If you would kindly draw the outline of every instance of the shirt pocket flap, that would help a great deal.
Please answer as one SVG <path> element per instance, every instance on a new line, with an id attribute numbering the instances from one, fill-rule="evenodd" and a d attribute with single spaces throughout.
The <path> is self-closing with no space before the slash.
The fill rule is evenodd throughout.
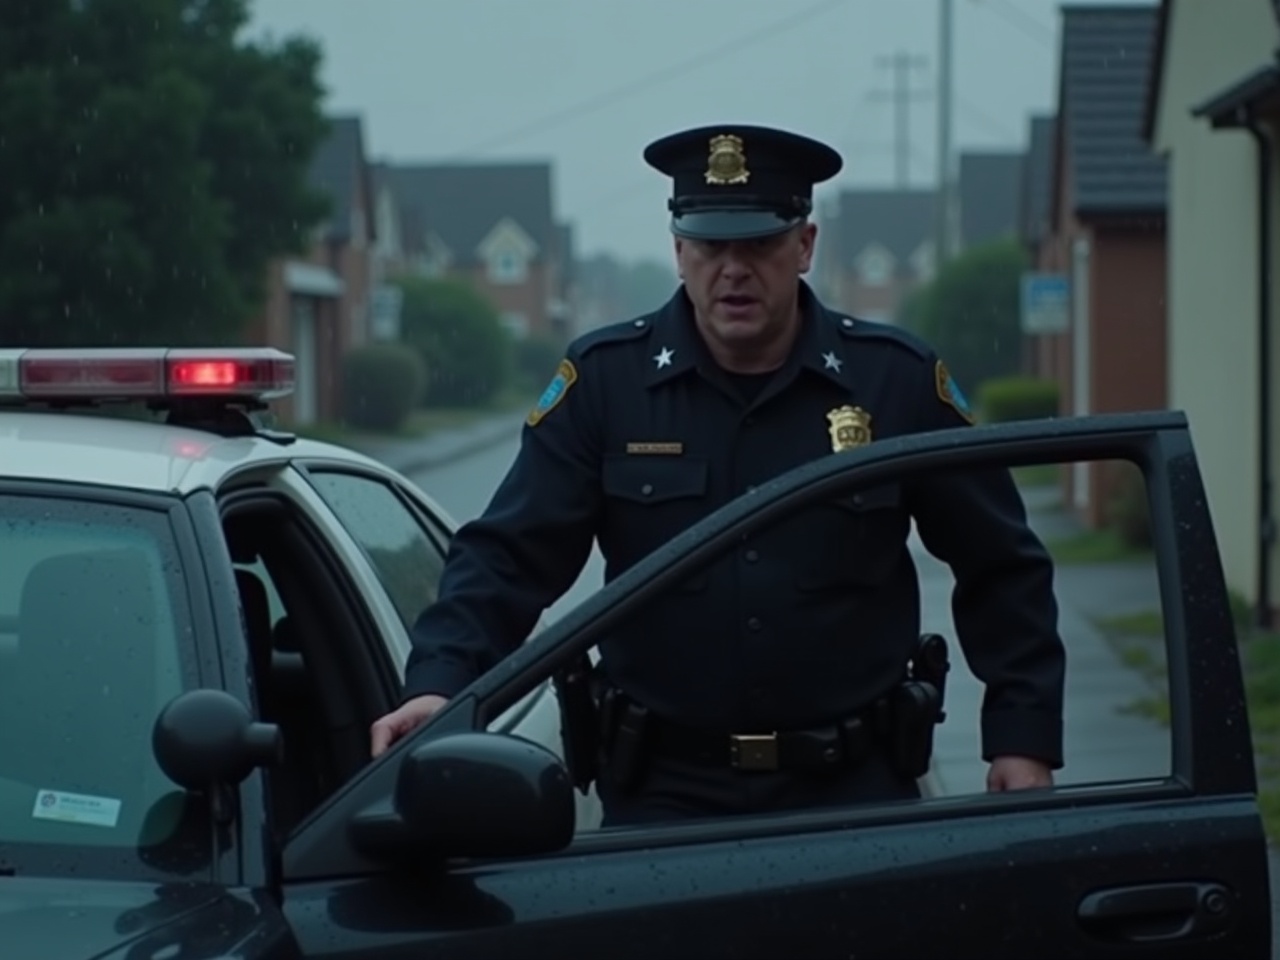
<path id="1" fill-rule="evenodd" d="M 619 455 L 607 455 L 602 466 L 602 486 L 606 496 L 644 505 L 659 504 L 686 498 L 701 498 L 706 495 L 708 480 L 708 462 L 701 458 Z"/>

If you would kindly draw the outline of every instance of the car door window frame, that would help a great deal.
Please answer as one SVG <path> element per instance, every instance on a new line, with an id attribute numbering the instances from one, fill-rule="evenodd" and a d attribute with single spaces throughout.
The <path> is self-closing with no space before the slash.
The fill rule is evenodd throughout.
<path id="1" fill-rule="evenodd" d="M 652 826 L 584 835 L 550 858 L 696 842 L 712 843 L 903 823 L 934 823 L 952 816 L 985 817 L 1071 807 L 1182 799 L 1200 795 L 1247 794 L 1256 789 L 1251 755 L 1221 756 L 1222 743 L 1249 746 L 1239 659 L 1222 662 L 1222 669 L 1192 676 L 1189 664 L 1229 655 L 1220 633 L 1233 634 L 1222 568 L 1203 561 L 1218 554 L 1185 419 L 1178 414 L 1102 415 L 1054 425 L 1026 422 L 894 438 L 799 468 L 718 511 L 711 536 L 701 529 L 686 532 L 596 593 L 543 635 L 511 654 L 500 674 L 492 671 L 473 683 L 430 723 L 387 753 L 311 824 L 316 834 L 286 853 L 286 875 L 298 878 L 357 866 L 359 856 L 319 845 L 320 836 L 337 839 L 347 818 L 392 794 L 398 757 L 427 738 L 484 729 L 488 716 L 598 643 L 614 623 L 671 585 L 728 551 L 740 536 L 820 499 L 940 470 L 1084 460 L 1130 460 L 1140 467 L 1147 482 L 1163 602 L 1166 606 L 1174 754 L 1172 771 L 1166 778 L 1130 783 L 1059 787 L 1055 790 L 929 799 L 884 807 L 847 808 L 789 815 Z"/>
<path id="2" fill-rule="evenodd" d="M 391 595 L 382 573 L 362 541 L 348 525 L 346 518 L 340 515 L 316 482 L 319 476 L 336 475 L 354 478 L 385 488 L 408 514 L 437 556 L 442 570 L 446 558 L 449 538 L 440 536 L 445 532 L 442 527 L 405 488 L 397 476 L 381 471 L 373 470 L 356 465 L 327 463 L 312 461 L 300 461 L 295 466 L 310 488 L 359 550 L 368 565 L 375 573 L 383 591 L 392 602 L 408 643 L 411 624 L 406 624 Z M 407 645 L 404 652 L 407 658 L 408 649 Z"/>
<path id="3" fill-rule="evenodd" d="M 397 649 L 392 651 L 401 680 L 412 642 L 409 629 L 405 627 L 381 577 L 368 554 L 312 481 L 312 473 L 340 473 L 388 486 L 415 519 L 424 533 L 437 550 L 442 562 L 446 559 L 454 521 L 441 513 L 404 478 L 387 468 L 375 469 L 339 461 L 306 460 L 294 463 L 296 472 L 305 484 L 307 500 L 314 503 L 314 508 L 331 518 L 352 550 L 358 552 L 362 568 L 367 571 L 372 584 L 379 594 L 389 627 Z M 488 723 L 489 730 L 511 730 L 535 708 L 539 696 L 549 691 L 551 680 L 536 686 Z"/>

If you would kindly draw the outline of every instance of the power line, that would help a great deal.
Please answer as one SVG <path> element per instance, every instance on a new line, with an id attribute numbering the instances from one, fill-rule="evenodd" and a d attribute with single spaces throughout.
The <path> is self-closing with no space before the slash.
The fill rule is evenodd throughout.
<path id="1" fill-rule="evenodd" d="M 871 99 L 892 102 L 895 114 L 895 132 L 896 154 L 895 158 L 896 184 L 899 189 L 909 186 L 909 161 L 911 153 L 910 136 L 910 105 L 913 100 L 927 98 L 931 94 L 927 91 L 910 89 L 910 75 L 912 68 L 922 68 L 927 61 L 923 56 L 909 54 L 904 51 L 900 51 L 890 56 L 877 58 L 877 66 L 892 69 L 894 76 L 893 88 L 888 91 L 873 90 L 869 95 Z"/>
<path id="2" fill-rule="evenodd" d="M 977 5 L 982 6 L 1030 38 L 1052 46 L 1056 41 L 1055 31 L 1008 0 L 973 0 Z"/>
<path id="3" fill-rule="evenodd" d="M 746 46 L 774 39 L 781 33 L 794 28 L 830 10 L 846 5 L 846 0 L 822 0 L 792 15 L 643 77 L 539 118 L 494 137 L 478 142 L 455 156 L 457 160 L 501 146 L 534 132 L 539 132 L 587 114 L 616 104 L 618 100 L 649 91 L 654 86 L 700 70 L 725 57 L 739 52 Z"/>

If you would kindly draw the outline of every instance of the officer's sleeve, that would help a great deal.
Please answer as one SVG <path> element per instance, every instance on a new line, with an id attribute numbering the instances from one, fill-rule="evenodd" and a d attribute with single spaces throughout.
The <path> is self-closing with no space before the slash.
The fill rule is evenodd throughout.
<path id="1" fill-rule="evenodd" d="M 982 756 L 987 761 L 1006 754 L 1040 759 L 1055 769 L 1062 767 L 1065 652 L 1057 629 L 1058 609 L 1053 587 L 1053 566 L 1046 548 L 1029 527 L 1022 498 L 1008 469 L 959 472 L 913 482 L 907 496 L 920 538 L 931 553 L 951 567 L 956 581 L 951 605 L 959 642 L 972 671 L 986 686 L 981 722 Z M 963 426 L 973 422 L 967 403 L 943 363 L 931 354 L 915 389 L 922 431 Z"/>
<path id="2" fill-rule="evenodd" d="M 518 454 L 482 516 L 460 527 L 449 548 L 436 602 L 419 617 L 412 631 L 413 647 L 406 666 L 404 699 L 430 693 L 452 697 L 527 639 L 542 612 L 568 590 L 581 572 L 593 543 L 601 498 L 599 476 L 603 441 L 601 380 L 583 369 L 583 358 L 571 349 L 525 423 Z"/>

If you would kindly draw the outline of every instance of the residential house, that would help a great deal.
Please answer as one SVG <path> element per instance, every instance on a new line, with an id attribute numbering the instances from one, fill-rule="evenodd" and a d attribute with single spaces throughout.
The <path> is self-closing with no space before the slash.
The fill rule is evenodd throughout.
<path id="1" fill-rule="evenodd" d="M 1070 333 L 1038 335 L 1038 368 L 1060 382 L 1063 414 L 1079 415 L 1165 407 L 1166 403 L 1165 233 L 1166 171 L 1163 159 L 1152 154 L 1142 139 L 1142 113 L 1157 26 L 1154 6 L 1064 6 L 1053 174 L 1046 258 L 1070 278 Z M 1065 496 L 1091 527 L 1104 521 L 1120 474 L 1106 464 L 1079 464 L 1064 473 Z"/>
<path id="2" fill-rule="evenodd" d="M 1273 386 L 1277 364 L 1276 304 L 1271 293 L 1277 281 L 1276 239 L 1280 234 L 1276 195 L 1280 179 L 1274 138 L 1280 136 L 1280 68 L 1277 64 L 1276 4 L 1263 0 L 1204 3 L 1199 0 L 1166 0 L 1159 7 L 1158 39 L 1146 112 L 1146 134 L 1154 151 L 1168 160 L 1169 172 L 1168 380 L 1171 406 L 1186 411 L 1192 428 L 1227 580 L 1258 607 L 1260 619 L 1272 619 L 1280 596 L 1273 528 L 1275 512 L 1277 388 Z M 1254 123 L 1264 140 L 1256 140 L 1249 126 Z"/>
<path id="3" fill-rule="evenodd" d="M 818 247 L 819 289 L 832 307 L 869 321 L 894 322 L 905 296 L 934 277 L 934 235 L 934 190 L 900 189 L 878 190 L 859 189 L 841 191 L 836 206 L 824 210 L 825 230 L 821 224 Z"/>
<path id="4" fill-rule="evenodd" d="M 1020 152 L 965 152 L 960 154 L 958 166 L 959 236 L 961 251 L 1003 239 L 1015 239 L 1018 233 L 1019 192 L 1025 155 Z"/>
<path id="5" fill-rule="evenodd" d="M 309 174 L 312 185 L 330 199 L 331 215 L 313 230 L 308 250 L 301 256 L 281 259 L 270 266 L 265 308 L 247 332 L 251 342 L 275 346 L 295 355 L 297 384 L 294 395 L 280 403 L 279 412 L 285 420 L 297 424 L 341 419 L 342 362 L 348 350 L 369 340 L 369 304 L 374 278 L 375 215 L 370 174 L 365 153 L 362 120 L 357 117 L 333 117 L 329 134 L 313 157 Z"/>
<path id="6" fill-rule="evenodd" d="M 552 168 L 546 163 L 507 163 L 483 165 L 388 165 L 387 174 L 395 195 L 405 236 L 406 254 L 414 271 L 427 276 L 464 278 L 495 305 L 508 329 L 518 337 L 550 335 L 564 338 L 570 327 L 563 280 L 567 275 L 563 249 L 564 234 L 553 213 Z"/>
<path id="7" fill-rule="evenodd" d="M 1055 141 L 1057 133 L 1057 119 L 1053 116 L 1032 116 L 1029 121 L 1028 146 L 1020 173 L 1017 227 L 1018 235 L 1026 253 L 1029 265 L 1036 269 L 1050 268 L 1050 253 L 1053 246 L 1045 242 L 1049 235 L 1049 218 L 1053 188 Z"/>
<path id="8" fill-rule="evenodd" d="M 1030 270 L 1039 273 L 1061 273 L 1060 266 L 1053 257 L 1057 247 L 1049 241 L 1049 216 L 1053 190 L 1055 142 L 1058 126 L 1055 116 L 1033 116 L 1029 122 L 1028 145 L 1020 173 L 1017 225 L 1018 235 Z M 1035 337 L 1026 336 L 1023 345 L 1023 370 L 1032 376 L 1051 374 L 1038 369 L 1038 345 Z"/>

